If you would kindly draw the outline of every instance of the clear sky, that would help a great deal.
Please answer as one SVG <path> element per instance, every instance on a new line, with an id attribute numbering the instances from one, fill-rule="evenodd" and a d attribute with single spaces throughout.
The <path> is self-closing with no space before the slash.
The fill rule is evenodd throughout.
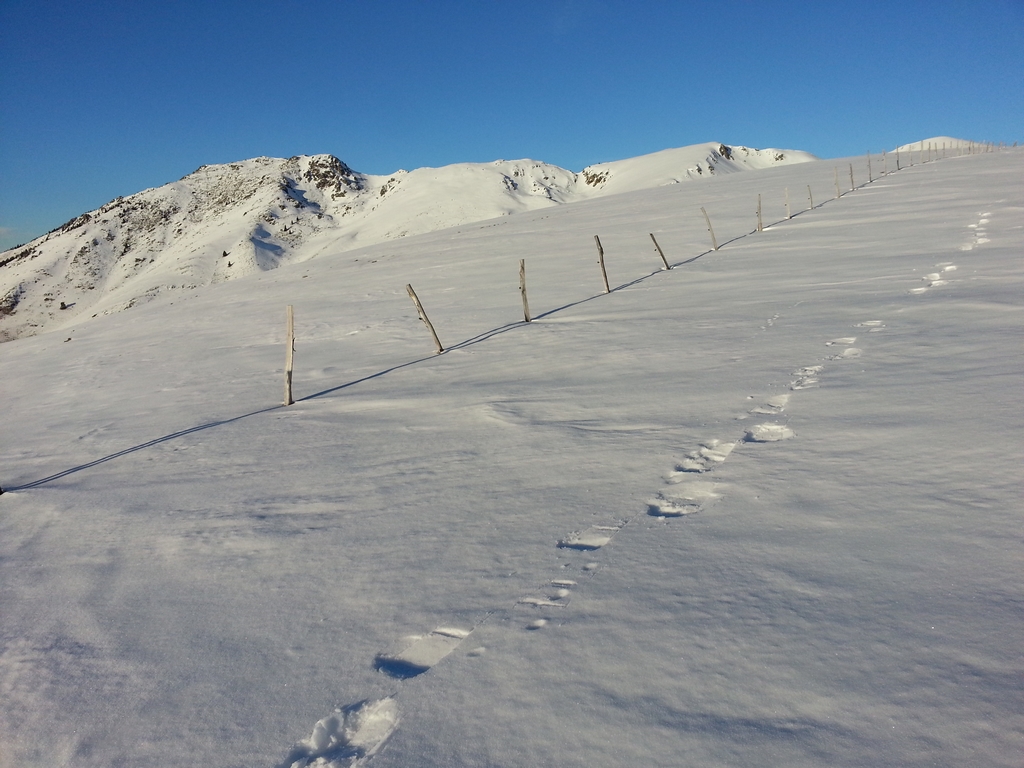
<path id="1" fill-rule="evenodd" d="M 1010 143 L 1024 139 L 1024 0 L 930 0 L 926 2 L 650 2 L 618 0 L 362 0 L 155 2 L 147 0 L 1 0 L 0 5 L 0 249 L 26 241 L 114 198 L 178 179 L 199 166 L 259 156 L 332 153 L 363 173 L 527 157 L 578 170 L 587 165 L 705 141 L 807 150 L 823 157 L 845 157 L 937 135 Z"/>

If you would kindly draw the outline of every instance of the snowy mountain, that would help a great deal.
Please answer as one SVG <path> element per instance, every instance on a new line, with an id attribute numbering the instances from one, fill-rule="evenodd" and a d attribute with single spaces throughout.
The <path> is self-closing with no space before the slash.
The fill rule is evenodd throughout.
<path id="1" fill-rule="evenodd" d="M 162 295 L 187 293 L 211 284 L 366 245 L 533 209 L 740 171 L 814 160 L 806 152 L 750 149 L 709 143 L 668 150 L 636 158 L 590 166 L 578 174 L 552 165 L 528 160 L 452 165 L 377 176 L 358 173 L 331 155 L 300 156 L 287 159 L 261 158 L 201 168 L 177 182 L 118 199 L 74 219 L 45 236 L 0 255 L 0 340 L 7 340 L 130 308 Z"/>
<path id="2" fill-rule="evenodd" d="M 2 345 L 4 410 L 0 459 L 0 768 L 537 768 L 765 768 L 1020 768 L 1024 735 L 1022 538 L 1024 253 L 1024 148 L 900 164 L 858 156 L 609 195 L 321 256 Z M 295 308 L 294 405 L 282 407 L 287 305 Z M 298 187 L 309 201 L 353 200 L 355 181 Z M 413 284 L 447 350 L 438 355 L 404 287 Z M 519 261 L 524 259 L 532 323 L 523 322 Z M 601 236 L 611 291 L 604 292 L 593 235 Z M 649 236 L 653 233 L 673 268 L 665 270 Z M 721 246 L 712 252 L 703 206 Z"/>

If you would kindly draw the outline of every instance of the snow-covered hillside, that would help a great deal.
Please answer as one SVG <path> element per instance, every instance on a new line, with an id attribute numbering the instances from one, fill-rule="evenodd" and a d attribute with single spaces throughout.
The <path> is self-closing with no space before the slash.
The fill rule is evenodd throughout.
<path id="1" fill-rule="evenodd" d="M 1021 334 L 1024 323 L 1024 149 L 918 163 L 868 182 L 866 158 L 820 161 L 586 200 L 322 256 L 0 346 L 5 409 L 0 454 L 0 768 L 284 768 L 653 767 L 1019 768 L 1024 736 L 1021 497 L 1024 461 Z M 295 306 L 295 405 L 282 407 L 286 305 Z M 405 289 L 413 284 L 447 351 L 439 356 Z M 532 323 L 523 323 L 518 261 L 524 259 Z M 612 292 L 604 292 L 593 235 L 600 235 Z M 703 206 L 721 247 L 711 252 Z M 663 271 L 651 232 L 674 268 Z M 760 195 L 765 230 L 754 231 Z"/>
<path id="2" fill-rule="evenodd" d="M 674 183 L 681 180 L 807 161 L 814 157 L 799 151 L 760 150 L 716 144 L 702 144 L 589 167 L 579 174 L 551 165 L 528 160 L 456 165 L 376 176 L 358 173 L 330 154 L 283 159 L 263 158 L 201 168 L 177 182 L 112 201 L 100 209 L 83 214 L 48 235 L 0 255 L 0 341 L 81 322 L 85 318 L 119 311 L 147 302 L 160 295 L 182 295 L 211 284 L 356 247 L 567 202 Z"/>

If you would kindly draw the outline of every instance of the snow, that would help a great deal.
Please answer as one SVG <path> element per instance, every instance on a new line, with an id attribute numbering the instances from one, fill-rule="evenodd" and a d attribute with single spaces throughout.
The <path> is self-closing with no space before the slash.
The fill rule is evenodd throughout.
<path id="1" fill-rule="evenodd" d="M 918 163 L 867 184 L 866 158 L 812 162 L 606 196 L 332 253 L 0 345 L 6 407 L 0 457 L 0 765 L 7 766 L 682 766 L 1018 766 L 1022 747 L 1020 491 L 1024 418 L 1020 409 L 1024 152 L 1007 150 Z M 296 315 L 295 406 L 282 407 L 285 305 Z M 413 284 L 448 351 L 438 356 L 404 288 Z M 853 163 L 859 187 L 833 201 L 833 167 Z M 518 259 L 525 258 L 532 324 L 522 323 Z M 592 235 L 600 235 L 613 292 L 604 294 Z M 764 200 L 766 231 L 754 232 L 757 194 Z M 701 206 L 713 222 L 721 249 L 712 252 Z M 807 185 L 820 192 L 812 211 L 799 203 Z M 673 268 L 664 271 L 649 234 L 653 231 Z"/>
<path id="2" fill-rule="evenodd" d="M 0 254 L 0 341 L 77 324 L 90 317 L 118 312 L 161 298 L 191 294 L 199 288 L 358 247 L 614 193 L 644 189 L 706 175 L 777 166 L 814 160 L 809 153 L 700 144 L 590 167 L 579 174 L 548 164 L 529 160 L 465 163 L 377 176 L 358 173 L 331 155 L 300 156 L 284 159 L 261 157 L 229 164 L 202 167 L 177 182 L 112 201 L 23 246 Z"/>

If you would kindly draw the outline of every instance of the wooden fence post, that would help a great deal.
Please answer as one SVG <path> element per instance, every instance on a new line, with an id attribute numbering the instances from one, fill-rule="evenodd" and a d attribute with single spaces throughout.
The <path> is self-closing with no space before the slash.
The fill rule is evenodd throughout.
<path id="1" fill-rule="evenodd" d="M 600 241 L 599 236 L 595 235 L 594 238 L 597 246 L 599 258 L 599 263 L 605 288 L 605 294 L 610 293 L 610 289 L 605 267 L 604 258 L 604 252 Z"/>
<path id="2" fill-rule="evenodd" d="M 762 213 L 762 205 L 761 196 L 759 193 L 758 197 L 757 216 L 757 232 L 763 232 Z"/>
<path id="3" fill-rule="evenodd" d="M 809 209 L 807 210 L 813 210 L 814 207 L 813 202 L 813 197 L 812 195 L 810 186 L 808 184 L 807 188 L 809 200 Z"/>
<path id="4" fill-rule="evenodd" d="M 699 208 L 703 214 L 707 224 L 708 230 L 710 234 L 714 251 L 718 251 L 718 246 L 709 217 L 704 207 Z"/>
<path id="5" fill-rule="evenodd" d="M 657 251 L 663 262 L 665 270 L 670 270 L 671 268 L 656 239 L 653 233 L 649 233 Z"/>
<path id="6" fill-rule="evenodd" d="M 853 172 L 852 163 L 849 166 L 849 173 L 850 177 L 851 191 L 855 190 L 855 185 Z"/>
<path id="7" fill-rule="evenodd" d="M 294 354 L 294 314 L 292 305 L 288 305 L 286 311 L 286 346 L 285 380 L 284 391 L 284 405 L 289 406 L 293 404 L 292 389 Z"/>
<path id="8" fill-rule="evenodd" d="M 835 199 L 839 199 L 841 195 L 840 190 L 838 183 L 838 171 L 837 167 L 834 167 L 834 181 L 836 193 Z"/>
<path id="9" fill-rule="evenodd" d="M 897 146 L 896 151 L 896 161 L 897 171 L 901 170 L 900 163 L 899 149 Z"/>
<path id="10" fill-rule="evenodd" d="M 871 159 L 871 155 L 869 151 L 867 154 L 867 164 L 869 179 L 869 184 L 873 182 L 872 174 Z"/>
<path id="11" fill-rule="evenodd" d="M 787 220 L 790 220 L 792 218 L 791 214 L 790 201 L 788 187 L 785 187 L 785 200 L 787 215 Z"/>
<path id="12" fill-rule="evenodd" d="M 520 280 L 520 288 L 523 305 L 524 319 L 526 323 L 531 323 L 531 317 L 527 297 L 526 282 L 525 263 L 525 259 L 520 259 L 520 268 L 519 272 Z"/>
<path id="13" fill-rule="evenodd" d="M 883 157 L 883 176 L 888 175 L 887 166 L 887 155 L 884 149 L 882 153 Z"/>
<path id="14" fill-rule="evenodd" d="M 444 349 L 440 342 L 432 324 L 429 320 L 411 284 L 407 284 L 407 291 L 417 310 L 419 317 L 425 324 L 428 328 L 432 336 L 434 342 L 437 348 L 437 354 L 443 353 Z"/>

